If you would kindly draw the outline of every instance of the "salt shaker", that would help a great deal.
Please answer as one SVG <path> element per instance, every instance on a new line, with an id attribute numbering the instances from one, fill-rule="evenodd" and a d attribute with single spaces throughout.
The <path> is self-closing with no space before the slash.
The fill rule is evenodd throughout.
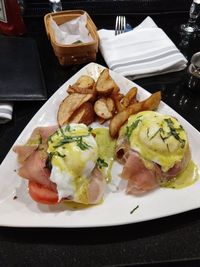
<path id="1" fill-rule="evenodd" d="M 62 4 L 60 0 L 49 0 L 50 6 L 52 12 L 57 12 L 62 11 Z"/>
<path id="2" fill-rule="evenodd" d="M 194 54 L 191 59 L 191 63 L 188 69 L 188 71 L 190 75 L 189 81 L 188 85 L 190 89 L 196 90 L 199 89 L 200 91 L 200 52 L 198 52 Z"/>

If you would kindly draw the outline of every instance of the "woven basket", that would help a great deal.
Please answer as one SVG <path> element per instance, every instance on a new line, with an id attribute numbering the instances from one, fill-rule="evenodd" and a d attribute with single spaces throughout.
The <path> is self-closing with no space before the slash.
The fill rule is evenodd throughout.
<path id="1" fill-rule="evenodd" d="M 67 11 L 63 11 L 55 13 L 49 13 L 45 15 L 44 20 L 47 34 L 51 42 L 54 52 L 58 59 L 60 64 L 64 66 L 65 65 L 73 65 L 91 62 L 96 60 L 96 56 L 98 49 L 98 36 L 96 27 L 94 23 L 90 17 L 85 11 L 81 10 L 69 10 Z M 92 37 L 94 41 L 87 43 L 82 43 L 67 45 L 58 44 L 55 39 L 54 32 L 50 25 L 50 17 L 52 17 L 57 24 L 60 25 L 66 22 L 76 18 L 85 13 L 87 17 L 87 25 L 88 30 Z"/>

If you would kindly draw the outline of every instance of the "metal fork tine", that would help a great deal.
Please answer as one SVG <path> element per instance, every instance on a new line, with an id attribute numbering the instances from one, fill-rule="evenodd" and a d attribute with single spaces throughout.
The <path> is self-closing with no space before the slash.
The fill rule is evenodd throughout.
<path id="1" fill-rule="evenodd" d="M 116 18 L 115 31 L 115 35 L 121 34 L 125 32 L 126 26 L 126 17 L 124 16 L 117 16 Z"/>
<path id="2" fill-rule="evenodd" d="M 125 32 L 126 24 L 126 20 L 125 16 L 122 16 L 121 19 L 121 33 L 124 33 Z"/>
<path id="3" fill-rule="evenodd" d="M 124 20 L 122 15 L 120 18 L 120 34 L 123 33 L 123 20 Z"/>
<path id="4" fill-rule="evenodd" d="M 115 31 L 115 35 L 118 35 L 119 21 L 119 16 L 116 17 Z"/>
<path id="5" fill-rule="evenodd" d="M 126 28 L 126 18 L 127 17 L 123 16 L 123 32 L 125 32 Z"/>

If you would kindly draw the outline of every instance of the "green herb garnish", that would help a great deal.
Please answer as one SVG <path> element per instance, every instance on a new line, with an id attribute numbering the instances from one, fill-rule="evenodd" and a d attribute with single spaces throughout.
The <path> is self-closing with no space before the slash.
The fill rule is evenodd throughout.
<path id="1" fill-rule="evenodd" d="M 82 150 L 85 150 L 90 148 L 91 146 L 87 144 L 87 143 L 83 141 L 82 137 L 81 137 L 75 142 L 77 142 L 77 146 Z"/>
<path id="2" fill-rule="evenodd" d="M 66 156 L 62 154 L 57 151 L 53 152 L 50 152 L 48 155 L 48 157 L 46 161 L 46 167 L 51 170 L 52 168 L 52 164 L 51 163 L 53 156 L 58 156 L 62 158 L 63 158 Z"/>
<path id="3" fill-rule="evenodd" d="M 70 125 L 66 125 L 65 127 L 65 131 L 66 131 L 70 132 L 71 130 Z"/>
<path id="4" fill-rule="evenodd" d="M 65 136 L 65 134 L 62 128 L 63 127 L 59 127 L 60 131 L 63 136 Z"/>
<path id="5" fill-rule="evenodd" d="M 149 140 L 151 140 L 159 133 L 162 128 L 159 128 L 150 138 Z"/>
<path id="6" fill-rule="evenodd" d="M 182 127 L 178 128 L 175 128 L 173 122 L 170 118 L 166 118 L 168 119 L 164 119 L 164 120 L 167 124 L 170 130 L 169 136 L 172 135 L 175 139 L 179 141 L 180 143 L 181 148 L 184 148 L 185 144 L 185 140 L 180 137 L 178 132 L 176 131 L 180 131 L 184 129 Z"/>
<path id="7" fill-rule="evenodd" d="M 57 148 L 65 144 L 69 143 L 76 142 L 78 147 L 82 150 L 85 150 L 89 148 L 90 147 L 92 147 L 87 144 L 87 143 L 83 141 L 83 137 L 87 137 L 89 135 L 77 136 L 66 136 L 66 134 L 62 140 L 60 140 L 60 141 L 56 146 L 55 144 L 54 148 Z"/>
<path id="8" fill-rule="evenodd" d="M 131 135 L 134 129 L 135 130 L 136 129 L 139 123 L 139 122 L 143 121 L 140 119 L 138 119 L 131 124 L 131 125 L 126 127 L 126 132 L 125 134 L 129 139 Z"/>
<path id="9" fill-rule="evenodd" d="M 50 154 L 52 159 L 53 156 L 58 156 L 62 158 L 64 158 L 66 156 L 57 151 L 54 152 L 51 152 Z"/>
<path id="10" fill-rule="evenodd" d="M 147 128 L 147 136 L 149 139 L 149 130 L 151 129 Z"/>
<path id="11" fill-rule="evenodd" d="M 92 133 L 90 132 L 94 129 L 92 127 L 88 127 L 89 134 L 90 133 Z"/>
<path id="12" fill-rule="evenodd" d="M 72 43 L 73 44 L 79 44 L 83 42 L 80 40 L 78 40 Z"/>
<path id="13" fill-rule="evenodd" d="M 167 139 L 171 136 L 172 136 L 177 140 L 181 143 L 180 144 L 181 148 L 184 148 L 185 144 L 185 140 L 180 137 L 178 132 L 183 130 L 183 128 L 181 125 L 179 128 L 175 128 L 174 125 L 173 120 L 172 122 L 171 118 L 168 118 L 163 120 L 166 122 L 168 127 L 170 131 L 168 132 L 166 132 L 167 135 L 164 135 L 165 133 L 164 131 L 162 127 L 157 130 L 150 138 L 149 135 L 149 127 L 147 131 L 147 136 L 151 141 L 158 133 L 160 136 L 160 137 L 164 143 L 166 143 L 166 145 L 169 152 L 169 147 L 167 143 L 165 141 Z"/>
<path id="14" fill-rule="evenodd" d="M 102 158 L 98 158 L 96 164 L 97 162 L 98 167 L 101 169 L 104 167 L 108 167 L 108 163 L 103 159 Z"/>
<path id="15" fill-rule="evenodd" d="M 138 204 L 137 206 L 130 211 L 130 215 L 131 214 L 140 207 L 139 206 Z"/>

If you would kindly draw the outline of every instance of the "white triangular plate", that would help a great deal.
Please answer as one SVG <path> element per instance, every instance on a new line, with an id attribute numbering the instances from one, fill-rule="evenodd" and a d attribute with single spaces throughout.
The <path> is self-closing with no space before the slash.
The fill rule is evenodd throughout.
<path id="1" fill-rule="evenodd" d="M 145 221 L 180 213 L 200 207 L 200 180 L 189 187 L 177 190 L 161 188 L 141 197 L 136 197 L 127 195 L 122 191 L 114 193 L 109 193 L 102 204 L 83 209 L 73 210 L 64 204 L 53 206 L 43 205 L 35 203 L 29 196 L 27 189 L 27 181 L 19 177 L 16 172 L 18 167 L 16 155 L 11 149 L 2 163 L 0 167 L 0 226 L 25 227 L 93 227 L 121 225 Z M 96 79 L 104 67 L 94 63 L 90 63 L 84 67 L 55 92 L 55 94 L 48 100 L 27 125 L 14 144 L 23 144 L 36 126 L 44 126 L 56 124 L 56 117 L 58 108 L 60 103 L 66 96 L 66 90 L 69 85 L 74 83 L 80 76 L 85 74 L 90 75 Z M 175 116 L 181 122 L 188 134 L 193 159 L 200 169 L 200 159 L 199 155 L 200 145 L 200 134 L 196 129 L 177 113 L 162 101 L 158 109 L 162 113 L 169 114 Z M 137 86 L 139 91 L 138 94 L 139 100 L 144 99 L 150 95 L 147 91 L 117 73 L 111 72 L 111 75 L 118 85 L 124 94 L 130 87 Z M 120 167 L 115 163 L 113 169 L 113 175 L 118 176 Z M 139 208 L 132 213 L 130 212 L 139 204 Z"/>

